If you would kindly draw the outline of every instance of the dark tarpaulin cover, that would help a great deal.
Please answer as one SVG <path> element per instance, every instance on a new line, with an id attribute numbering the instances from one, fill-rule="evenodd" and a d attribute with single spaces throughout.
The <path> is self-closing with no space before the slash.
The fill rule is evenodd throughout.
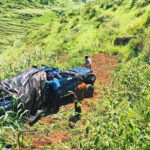
<path id="1" fill-rule="evenodd" d="M 0 88 L 3 89 L 4 93 L 5 93 L 8 91 L 9 94 L 18 98 L 18 101 L 24 103 L 24 109 L 29 110 L 29 112 L 33 115 L 35 114 L 37 110 L 41 109 L 42 106 L 44 102 L 43 92 L 46 82 L 46 73 L 43 71 L 38 70 L 36 67 L 31 67 L 31 68 L 15 77 L 11 79 L 2 81 L 0 83 Z"/>

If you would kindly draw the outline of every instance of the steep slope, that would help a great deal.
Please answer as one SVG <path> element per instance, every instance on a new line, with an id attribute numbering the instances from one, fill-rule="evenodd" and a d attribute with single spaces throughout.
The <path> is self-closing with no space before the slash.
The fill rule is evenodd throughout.
<path id="1" fill-rule="evenodd" d="M 64 1 L 58 0 L 6 0 L 8 1 L 4 0 L 0 0 L 0 5 L 1 7 L 10 8 L 22 8 L 26 7 L 31 8 L 37 7 L 35 8 L 42 8 L 46 6 L 51 6 L 68 7 L 73 6 L 74 3 L 84 2 L 81 0 L 62 0 Z"/>
<path id="2" fill-rule="evenodd" d="M 46 0 L 48 1 L 36 0 L 31 1 L 25 0 L 24 1 L 12 0 L 2 1 L 4 0 L 0 1 L 0 9 L 1 7 L 0 14 L 0 30 L 1 34 L 0 41 L 0 52 L 2 52 L 12 47 L 14 43 L 20 43 L 20 39 L 26 35 L 30 30 L 34 30 L 39 29 L 39 27 L 48 23 L 53 19 L 63 12 L 77 5 L 77 6 L 82 2 L 80 1 L 78 2 L 70 0 L 62 1 L 54 1 Z"/>
<path id="3" fill-rule="evenodd" d="M 68 118 L 74 118 L 74 103 L 71 103 L 61 108 L 59 113 L 52 115 L 47 116 L 43 116 L 35 125 L 35 126 L 31 127 L 30 130 L 37 130 L 37 132 L 36 133 L 32 133 L 32 143 L 34 148 L 37 149 L 47 149 L 51 150 L 56 149 L 78 149 L 79 147 L 79 140 L 78 138 L 83 136 L 85 133 L 83 129 L 87 128 L 86 127 L 85 122 L 87 121 L 86 118 L 87 114 L 91 114 L 94 111 L 96 103 L 100 102 L 99 101 L 98 99 L 102 96 L 100 92 L 99 93 L 99 89 L 101 89 L 106 85 L 110 83 L 111 79 L 111 70 L 114 69 L 117 61 L 117 58 L 114 56 L 110 56 L 106 54 L 103 54 L 99 53 L 93 56 L 92 57 L 92 61 L 93 63 L 92 68 L 97 77 L 96 86 L 95 84 L 96 87 L 93 98 L 83 100 L 82 105 L 83 118 L 79 121 L 76 124 L 69 120 L 74 120 Z M 23 132 L 24 136 L 24 145 L 28 150 L 29 146 L 29 139 L 27 134 Z M 47 127 L 47 131 L 43 130 Z M 71 126 L 71 129 L 68 127 Z M 40 133 L 40 138 L 39 136 Z"/>
<path id="4" fill-rule="evenodd" d="M 83 62 L 83 56 L 87 54 L 92 56 L 96 53 L 101 52 L 118 57 L 118 65 L 113 73 L 112 80 L 108 87 L 103 87 L 103 90 L 96 86 L 98 94 L 104 95 L 101 98 L 97 97 L 96 102 L 91 102 L 90 105 L 91 111 L 83 115 L 84 118 L 82 127 L 78 126 L 72 131 L 72 136 L 75 136 L 75 140 L 65 143 L 65 146 L 62 142 L 58 147 L 50 146 L 51 149 L 67 148 L 68 144 L 70 144 L 72 149 L 120 149 L 144 149 L 146 150 L 150 148 L 150 132 L 150 105 L 149 101 L 150 97 L 150 91 L 149 87 L 150 83 L 150 32 L 150 0 L 119 0 L 113 1 L 101 0 L 92 3 L 88 3 L 84 6 L 78 6 L 71 10 L 64 11 L 58 14 L 60 15 L 53 19 L 48 23 L 36 30 L 30 31 L 20 42 L 20 44 L 14 44 L 11 49 L 1 54 L 0 58 L 1 62 L 0 67 L 1 67 L 0 74 L 1 79 L 5 79 L 14 76 L 32 65 L 38 65 L 45 64 L 49 66 L 55 66 L 63 69 L 80 66 Z M 67 118 L 74 113 L 73 109 L 67 109 L 64 112 L 54 115 L 56 120 L 55 125 L 40 128 L 45 134 L 50 135 L 50 129 L 58 130 L 64 126 L 65 126 L 65 130 L 70 131 L 66 119 Z M 69 136 L 66 132 L 62 137 Z M 63 123 L 58 119 L 65 119 Z M 131 40 L 124 41 L 127 37 Z M 2 135 L 7 135 L 3 130 Z M 114 42 L 119 39 L 122 42 Z M 41 126 L 38 123 L 35 128 Z M 0 127 L 4 127 L 2 123 Z"/>
<path id="5" fill-rule="evenodd" d="M 51 23 L 42 27 L 38 30 L 29 32 L 27 36 L 23 39 L 20 45 L 14 45 L 9 52 L 5 54 L 0 58 L 2 62 L 3 61 L 2 57 L 7 55 L 8 60 L 13 60 L 15 56 L 16 63 L 10 63 L 15 66 L 19 65 L 22 60 L 21 57 L 24 57 L 24 64 L 22 61 L 21 64 L 25 66 L 20 68 L 28 69 L 28 65 L 40 65 L 39 62 L 46 64 L 46 65 L 59 66 L 63 69 L 65 68 L 78 66 L 82 63 L 84 54 L 88 54 L 90 55 L 96 52 L 105 52 L 114 55 L 118 55 L 122 56 L 123 60 L 128 60 L 135 56 L 138 56 L 139 51 L 134 49 L 138 46 L 142 46 L 139 42 L 143 40 L 142 38 L 148 30 L 149 22 L 149 5 L 146 5 L 143 1 L 138 1 L 132 6 L 130 1 L 121 1 L 110 2 L 102 1 L 93 3 L 89 3 L 83 7 L 77 9 L 64 12 L 60 15 L 58 19 L 53 20 Z M 128 44 L 118 46 L 114 45 L 115 38 L 121 36 L 136 36 L 136 39 L 132 39 Z M 30 56 L 30 63 L 25 63 L 29 61 L 28 60 Z M 22 71 L 17 67 L 19 72 Z M 63 61 L 63 67 L 61 64 Z M 37 59 L 39 57 L 40 61 Z M 23 56 L 20 54 L 23 53 Z"/>

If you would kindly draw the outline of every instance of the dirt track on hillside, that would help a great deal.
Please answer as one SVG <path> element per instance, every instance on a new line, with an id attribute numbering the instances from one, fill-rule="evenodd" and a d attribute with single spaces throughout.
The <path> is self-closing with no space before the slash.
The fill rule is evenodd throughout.
<path id="1" fill-rule="evenodd" d="M 88 103 L 90 100 L 95 101 L 101 96 L 101 91 L 104 85 L 108 84 L 111 80 L 111 75 L 110 70 L 114 69 L 117 62 L 117 58 L 113 56 L 110 56 L 106 54 L 98 53 L 91 57 L 92 61 L 92 68 L 97 78 L 95 85 L 96 87 L 93 98 L 89 99 L 84 99 L 82 103 L 82 110 L 83 114 L 88 111 L 89 103 Z M 63 143 L 69 140 L 69 133 L 65 132 L 64 133 L 62 128 L 62 132 L 57 132 L 57 131 L 47 135 L 48 136 L 43 136 L 35 138 L 32 142 L 33 142 L 34 148 L 32 149 L 39 149 L 43 146 L 48 145 L 56 145 L 60 143 Z M 41 122 L 45 124 L 53 124 L 55 123 L 50 117 L 46 117 L 41 119 Z M 74 103 L 71 103 L 64 107 L 74 108 Z M 81 124 L 82 124 L 82 120 L 78 123 Z"/>
<path id="2" fill-rule="evenodd" d="M 91 57 L 92 61 L 92 69 L 94 73 L 95 74 L 97 79 L 95 85 L 97 88 L 94 93 L 94 96 L 90 99 L 84 99 L 82 103 L 82 108 L 84 112 L 87 106 L 87 101 L 92 100 L 96 100 L 94 99 L 100 98 L 101 94 L 101 91 L 103 87 L 111 81 L 111 75 L 110 71 L 116 68 L 115 67 L 115 66 L 117 62 L 117 58 L 113 56 L 110 56 L 106 54 L 100 53 L 98 53 Z M 74 107 L 74 106 L 73 102 L 72 104 L 68 104 L 67 107 Z"/>

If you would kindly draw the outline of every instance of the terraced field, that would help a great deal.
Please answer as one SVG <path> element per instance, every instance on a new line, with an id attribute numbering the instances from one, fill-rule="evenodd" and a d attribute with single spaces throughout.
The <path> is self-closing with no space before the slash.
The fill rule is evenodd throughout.
<path id="1" fill-rule="evenodd" d="M 51 10 L 43 11 L 38 11 L 33 9 L 27 10 L 22 11 L 18 10 L 7 10 L 5 9 L 1 15 L 0 13 L 0 53 L 4 52 L 5 50 L 10 48 L 15 45 L 16 46 L 20 43 L 21 39 L 31 30 L 35 30 L 37 29 L 44 24 L 49 22 L 51 17 L 55 17 L 57 16 L 53 14 L 55 13 L 50 11 Z M 43 22 L 42 18 L 45 14 L 47 15 L 47 20 L 46 18 Z"/>

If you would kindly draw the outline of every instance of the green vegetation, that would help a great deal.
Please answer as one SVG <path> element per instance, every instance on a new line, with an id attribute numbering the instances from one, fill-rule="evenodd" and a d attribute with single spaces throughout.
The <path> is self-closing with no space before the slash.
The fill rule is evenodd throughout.
<path id="1" fill-rule="evenodd" d="M 72 7 L 75 6 L 76 2 L 72 2 L 72 0 L 66 0 L 62 2 L 63 1 L 57 0 L 58 1 L 42 0 L 26 0 L 22 1 L 14 0 L 1 0 L 0 3 L 0 29 L 1 33 L 0 42 L 0 53 L 1 53 L 7 49 L 11 48 L 14 44 L 15 43 L 20 45 L 21 43 L 20 42 L 23 36 L 24 36 L 31 30 L 35 30 L 47 23 L 50 23 L 51 20 L 55 18 L 64 11 L 66 11 Z"/>
<path id="2" fill-rule="evenodd" d="M 113 73 L 112 84 L 105 88 L 103 97 L 96 103 L 92 102 L 93 110 L 83 116 L 86 130 L 81 130 L 77 127 L 71 130 L 66 127 L 66 130 L 70 131 L 73 137 L 64 147 L 68 148 L 76 149 L 80 147 L 85 150 L 96 149 L 118 149 L 122 150 L 129 149 L 150 149 L 150 91 L 149 87 L 150 83 L 150 27 L 150 0 L 108 0 L 92 1 L 83 5 L 75 5 L 71 2 L 72 9 L 64 3 L 63 8 L 62 5 L 57 5 L 46 1 L 33 1 L 23 1 L 6 5 L 4 1 L 0 2 L 0 8 L 2 7 L 0 14 L 0 30 L 2 33 L 0 39 L 0 51 L 2 52 L 0 56 L 0 79 L 4 79 L 12 77 L 28 68 L 32 65 L 38 65 L 45 64 L 49 66 L 56 66 L 63 69 L 80 66 L 83 62 L 83 57 L 85 54 L 92 55 L 98 52 L 107 53 L 111 55 L 117 55 L 118 59 L 118 65 L 116 69 Z M 132 39 L 124 45 L 115 46 L 114 41 L 116 37 L 125 37 L 128 36 L 135 36 L 136 38 Z M 4 126 L 0 121 L 1 140 L 1 144 L 7 135 L 5 131 L 1 131 Z M 69 109 L 68 115 L 64 112 L 59 113 L 61 119 L 68 117 L 74 111 Z M 52 129 L 60 129 L 66 122 L 62 124 L 58 121 Z M 50 147 L 51 149 L 60 149 L 61 145 Z M 40 8 L 41 12 L 34 10 L 35 5 Z M 53 11 L 49 11 L 50 6 L 57 6 L 57 9 L 53 7 Z M 79 136 L 79 132 L 82 134 L 86 132 L 85 136 Z M 30 7 L 30 9 L 21 9 L 26 7 Z M 47 9 L 44 11 L 45 5 Z M 18 38 L 15 36 L 19 34 Z M 11 10 L 7 8 L 12 8 Z"/>

